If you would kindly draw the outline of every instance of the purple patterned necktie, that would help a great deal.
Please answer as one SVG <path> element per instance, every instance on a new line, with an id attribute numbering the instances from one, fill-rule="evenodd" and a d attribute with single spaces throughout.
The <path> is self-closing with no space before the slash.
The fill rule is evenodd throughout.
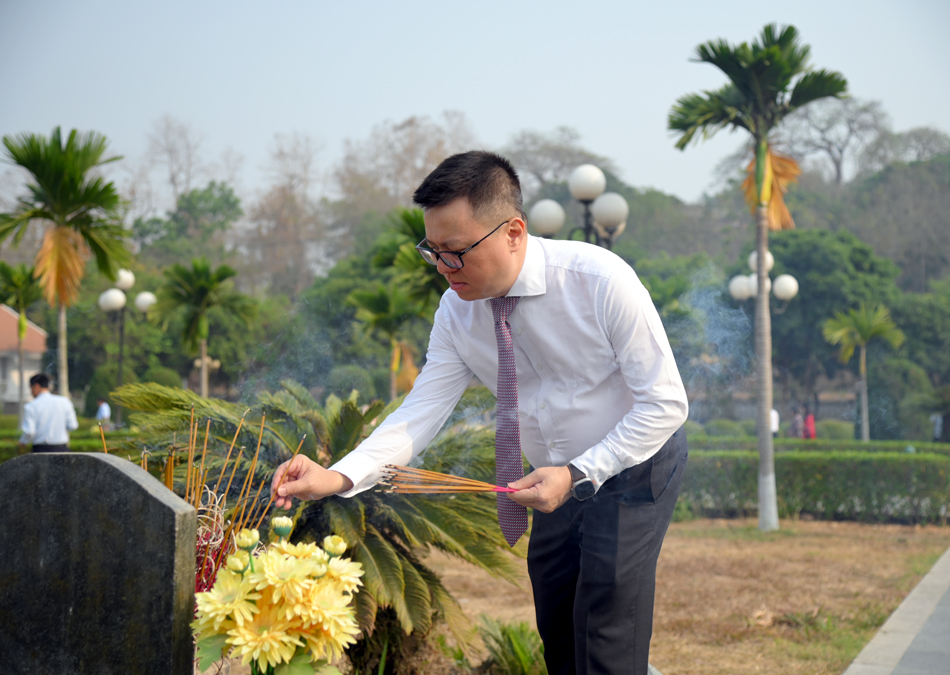
<path id="1" fill-rule="evenodd" d="M 497 403 L 496 414 L 496 484 L 502 487 L 524 477 L 521 447 L 516 367 L 510 326 L 507 319 L 519 301 L 519 297 L 490 298 L 493 313 L 498 352 Z M 525 507 L 514 502 L 505 494 L 497 494 L 497 503 L 499 523 L 506 540 L 512 548 L 527 529 L 527 513 Z"/>

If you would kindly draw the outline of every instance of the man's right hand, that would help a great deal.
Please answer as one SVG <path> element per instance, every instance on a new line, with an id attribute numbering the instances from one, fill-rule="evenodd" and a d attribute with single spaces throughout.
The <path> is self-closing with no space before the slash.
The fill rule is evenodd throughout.
<path id="1" fill-rule="evenodd" d="M 293 460 L 283 463 L 277 470 L 272 482 L 271 492 L 274 497 L 274 505 L 279 508 L 290 509 L 293 497 L 304 500 L 316 500 L 352 489 L 353 485 L 352 481 L 341 473 L 328 470 L 304 456 L 298 455 Z M 281 486 L 281 481 L 286 472 L 287 478 Z"/>

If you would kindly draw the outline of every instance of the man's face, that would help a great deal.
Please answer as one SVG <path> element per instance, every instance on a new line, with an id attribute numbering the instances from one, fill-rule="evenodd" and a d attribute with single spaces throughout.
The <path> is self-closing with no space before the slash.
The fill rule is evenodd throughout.
<path id="1" fill-rule="evenodd" d="M 462 257 L 464 265 L 461 269 L 449 268 L 439 260 L 437 268 L 460 298 L 468 301 L 505 295 L 515 282 L 523 264 L 526 242 L 526 226 L 520 217 L 510 214 L 511 220 Z M 437 251 L 462 251 L 480 240 L 497 227 L 504 218 L 499 218 L 497 222 L 481 222 L 475 219 L 471 205 L 464 197 L 443 206 L 430 208 L 425 215 L 426 237 L 430 248 Z"/>
<path id="2" fill-rule="evenodd" d="M 41 393 L 42 389 L 38 384 L 29 384 L 31 395 L 35 398 Z"/>

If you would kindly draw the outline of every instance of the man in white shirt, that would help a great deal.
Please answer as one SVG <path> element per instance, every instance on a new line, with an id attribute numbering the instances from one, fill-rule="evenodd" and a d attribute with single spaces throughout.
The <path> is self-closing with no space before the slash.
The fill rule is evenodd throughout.
<path id="1" fill-rule="evenodd" d="M 413 197 L 425 211 L 426 239 L 416 248 L 451 283 L 435 316 L 425 366 L 403 404 L 358 448 L 327 470 L 301 455 L 277 469 L 272 489 L 289 473 L 274 502 L 289 508 L 292 496 L 316 500 L 331 495 L 352 496 L 375 485 L 385 464 L 409 464 L 438 432 L 474 374 L 499 396 L 498 425 L 501 434 L 503 402 L 512 409 L 515 439 L 534 471 L 507 485 L 519 491 L 499 498 L 535 509 L 527 561 L 550 675 L 631 673 L 646 675 L 652 622 L 656 562 L 685 470 L 687 398 L 663 326 L 648 294 L 629 265 L 610 252 L 584 243 L 542 240 L 528 235 L 518 177 L 507 160 L 488 152 L 470 152 L 448 158 L 426 178 Z M 506 364 L 513 353 L 517 395 L 502 394 Z M 496 321 L 493 309 L 498 298 L 512 301 L 510 315 Z"/>
<path id="2" fill-rule="evenodd" d="M 103 397 L 97 400 L 98 406 L 95 418 L 102 426 L 104 430 L 111 431 L 111 408 L 108 403 Z"/>
<path id="3" fill-rule="evenodd" d="M 773 438 L 777 438 L 780 428 L 780 416 L 777 410 L 772 408 L 770 412 L 770 429 L 772 433 Z"/>
<path id="4" fill-rule="evenodd" d="M 78 423 L 73 405 L 66 397 L 52 394 L 49 390 L 49 377 L 40 372 L 29 379 L 31 393 L 34 399 L 25 405 L 21 428 L 22 434 L 18 442 L 21 448 L 32 443 L 32 452 L 68 452 L 69 432 L 78 429 Z"/>

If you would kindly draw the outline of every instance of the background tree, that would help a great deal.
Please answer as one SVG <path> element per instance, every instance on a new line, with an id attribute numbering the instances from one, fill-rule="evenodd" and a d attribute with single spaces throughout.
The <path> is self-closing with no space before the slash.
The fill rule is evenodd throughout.
<path id="1" fill-rule="evenodd" d="M 110 279 L 114 279 L 119 268 L 128 263 L 131 257 L 126 245 L 126 233 L 119 221 L 120 198 L 114 184 L 95 174 L 97 168 L 120 157 L 105 157 L 107 139 L 94 131 L 81 135 L 73 129 L 64 143 L 58 126 L 49 137 L 28 133 L 4 137 L 3 142 L 10 160 L 29 172 L 28 194 L 19 199 L 13 211 L 0 215 L 0 242 L 12 235 L 15 244 L 21 240 L 28 225 L 35 220 L 48 223 L 37 257 L 35 269 L 47 301 L 58 308 L 58 389 L 60 394 L 69 396 L 66 310 L 77 298 L 87 259 L 92 255 L 100 272 Z"/>
<path id="2" fill-rule="evenodd" d="M 185 346 L 193 353 L 197 350 L 200 355 L 201 373 L 200 396 L 208 398 L 208 364 L 207 345 L 209 333 L 209 311 L 214 308 L 222 309 L 247 325 L 256 314 L 256 306 L 248 297 L 233 290 L 232 284 L 227 280 L 236 275 L 236 271 L 224 264 L 213 270 L 206 258 L 195 258 L 190 269 L 178 264 L 165 271 L 166 283 L 157 293 L 158 301 L 152 310 L 166 325 L 177 315 L 182 315 L 184 326 L 182 334 Z"/>
<path id="3" fill-rule="evenodd" d="M 853 355 L 855 348 L 859 348 L 859 367 L 861 398 L 862 441 L 870 441 L 867 375 L 867 358 L 866 353 L 868 343 L 875 338 L 881 338 L 896 348 L 904 342 L 904 334 L 894 324 L 886 307 L 879 305 L 871 307 L 863 304 L 857 309 L 853 309 L 846 313 L 840 312 L 826 322 L 824 328 L 824 336 L 829 343 L 840 346 L 839 357 L 842 363 L 847 363 Z"/>
<path id="4" fill-rule="evenodd" d="M 34 303 L 42 297 L 42 289 L 34 275 L 34 268 L 23 264 L 12 266 L 0 260 L 0 302 L 8 304 L 19 314 L 18 323 L 18 417 L 22 419 L 25 394 L 23 342 L 27 332 L 27 309 Z"/>
<path id="5" fill-rule="evenodd" d="M 832 98 L 815 102 L 788 116 L 778 131 L 787 153 L 799 159 L 819 155 L 831 163 L 835 185 L 840 186 L 844 183 L 846 163 L 853 160 L 867 143 L 889 129 L 888 118 L 879 101 L 866 101 L 855 98 Z"/>
<path id="6" fill-rule="evenodd" d="M 769 421 L 772 399 L 771 327 L 766 285 L 767 270 L 764 263 L 768 246 L 769 216 L 772 182 L 768 164 L 770 132 L 791 112 L 818 99 L 842 95 L 846 88 L 846 81 L 839 73 L 824 70 L 809 71 L 807 63 L 810 48 L 800 43 L 797 30 L 791 25 L 781 29 L 771 24 L 765 26 L 759 39 L 733 47 L 723 40 L 706 42 L 697 48 L 695 60 L 716 65 L 731 81 L 717 91 L 688 95 L 679 99 L 669 114 L 668 127 L 680 135 L 675 147 L 684 150 L 699 132 L 708 137 L 726 126 L 747 131 L 755 140 L 755 190 L 758 197 L 756 212 L 756 248 L 759 262 L 755 328 L 757 363 L 757 418 L 760 460 L 759 481 L 759 529 L 770 530 L 778 528 L 773 449 Z"/>
<path id="7" fill-rule="evenodd" d="M 580 134 L 572 127 L 562 126 L 547 133 L 530 130 L 523 130 L 515 134 L 500 152 L 518 168 L 527 202 L 539 193 L 556 185 L 566 182 L 570 174 L 577 166 L 587 163 L 595 164 L 603 170 L 616 174 L 617 170 L 612 161 L 580 146 Z"/>

